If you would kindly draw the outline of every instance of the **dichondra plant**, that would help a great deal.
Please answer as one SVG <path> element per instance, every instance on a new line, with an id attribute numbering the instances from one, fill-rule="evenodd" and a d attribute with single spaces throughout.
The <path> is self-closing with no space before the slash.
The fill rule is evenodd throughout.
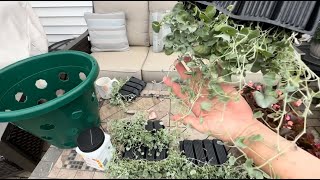
<path id="1" fill-rule="evenodd" d="M 164 52 L 169 55 L 175 52 L 180 53 L 178 60 L 183 62 L 187 57 L 186 65 L 190 70 L 186 73 L 192 76 L 192 78 L 197 78 L 197 73 L 201 73 L 202 78 L 197 80 L 199 86 L 198 91 L 194 92 L 192 87 L 190 87 L 190 79 L 186 80 L 181 84 L 182 92 L 188 95 L 191 106 L 202 95 L 201 89 L 207 87 L 209 94 L 209 98 L 217 97 L 221 102 L 237 101 L 242 94 L 245 87 L 252 86 L 252 82 L 245 79 L 246 75 L 249 71 L 255 73 L 262 72 L 262 81 L 256 90 L 251 92 L 256 105 L 261 109 L 258 111 L 254 110 L 254 117 L 263 121 L 265 117 L 263 112 L 268 108 L 268 113 L 266 116 L 272 117 L 275 126 L 271 127 L 266 121 L 266 125 L 279 134 L 277 149 L 279 153 L 278 156 L 284 152 L 286 148 L 280 149 L 279 144 L 280 133 L 284 126 L 288 129 L 292 128 L 292 121 L 287 122 L 289 117 L 297 117 L 301 119 L 300 126 L 297 133 L 291 134 L 290 138 L 295 144 L 306 132 L 307 116 L 313 113 L 310 109 L 314 98 L 320 98 L 320 80 L 318 76 L 305 65 L 300 56 L 295 49 L 293 43 L 295 39 L 296 33 L 289 34 L 280 28 L 263 29 L 257 23 L 245 24 L 240 24 L 228 17 L 228 15 L 217 12 L 214 6 L 208 6 L 203 10 L 191 2 L 184 3 L 177 3 L 170 13 L 165 16 L 162 20 L 153 22 L 152 27 L 155 32 L 158 32 L 162 26 L 169 26 L 172 32 L 164 38 Z M 238 87 L 237 97 L 231 97 L 223 91 L 220 85 L 221 83 L 232 84 Z M 243 143 L 244 137 L 240 137 L 234 140 L 236 146 L 242 148 L 247 147 Z M 210 110 L 212 106 L 211 102 L 203 102 L 201 105 L 202 110 Z M 315 88 L 311 88 L 311 84 L 314 84 Z M 270 162 L 274 157 L 266 161 Z M 263 137 L 258 139 L 263 141 Z M 227 8 L 231 10 L 232 6 Z M 317 109 L 320 105 L 316 105 Z"/>

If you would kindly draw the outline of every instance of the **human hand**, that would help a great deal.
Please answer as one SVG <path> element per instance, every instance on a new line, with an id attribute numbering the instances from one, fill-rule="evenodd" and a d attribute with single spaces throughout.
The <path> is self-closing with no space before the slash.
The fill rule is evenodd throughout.
<path id="1" fill-rule="evenodd" d="M 163 82 L 168 86 L 172 88 L 174 94 L 179 98 L 185 102 L 191 108 L 194 115 L 186 115 L 178 114 L 173 116 L 172 119 L 177 121 L 182 120 L 184 124 L 190 124 L 194 128 L 200 132 L 205 133 L 209 133 L 218 138 L 226 142 L 227 142 L 238 137 L 247 131 L 250 126 L 253 126 L 260 121 L 254 120 L 252 111 L 250 107 L 241 95 L 239 101 L 235 101 L 231 100 L 227 103 L 220 102 L 217 98 L 213 98 L 212 100 L 208 99 L 208 91 L 206 87 L 201 92 L 202 96 L 199 97 L 192 106 L 188 99 L 188 95 L 181 93 L 181 87 L 178 83 L 172 82 L 170 77 L 164 77 Z M 184 73 L 186 70 L 182 63 L 180 62 L 176 64 L 176 68 L 182 80 L 183 79 L 187 79 L 192 77 Z M 232 85 L 222 84 L 221 86 L 224 92 L 230 96 L 234 96 L 237 94 L 236 90 Z M 207 102 L 211 102 L 212 104 L 210 111 L 206 111 L 201 109 L 201 103 L 206 101 Z M 200 71 L 198 71 L 196 77 L 191 80 L 191 84 L 198 84 L 201 77 Z M 202 124 L 200 121 L 200 117 L 202 117 Z"/>

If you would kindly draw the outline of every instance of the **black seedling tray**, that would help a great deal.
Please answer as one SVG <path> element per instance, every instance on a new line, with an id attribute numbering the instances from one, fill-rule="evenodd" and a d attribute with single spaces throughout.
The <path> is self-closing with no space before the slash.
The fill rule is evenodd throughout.
<path id="1" fill-rule="evenodd" d="M 312 35 L 314 34 L 318 25 L 320 18 L 320 2 L 316 1 L 195 1 L 198 3 L 205 5 L 214 5 L 216 9 L 228 15 L 233 18 L 241 20 L 250 21 L 255 21 L 268 23 L 288 29 L 307 34 Z M 234 9 L 230 13 L 227 9 L 228 5 L 233 5 Z"/>
<path id="2" fill-rule="evenodd" d="M 192 140 L 194 141 L 188 140 L 180 141 L 180 149 L 187 158 L 195 164 L 201 166 L 205 163 L 212 165 L 216 165 L 223 164 L 227 159 L 227 152 L 224 145 L 219 145 L 216 140 L 210 140 L 206 139 L 204 140 Z M 167 158 L 168 154 L 166 149 L 162 150 L 159 156 L 155 156 L 158 151 L 153 149 L 149 154 L 149 149 L 144 146 L 140 147 L 141 151 L 136 150 L 139 148 L 131 148 L 130 150 L 123 153 L 123 158 L 134 159 L 145 159 L 151 161 L 157 161 L 162 160 Z M 164 127 L 159 120 L 151 121 L 149 120 L 144 128 L 149 131 L 155 132 L 160 129 L 164 129 Z"/>
<path id="3" fill-rule="evenodd" d="M 156 152 L 159 152 L 153 149 L 149 154 L 149 149 L 146 147 L 142 146 L 141 148 L 140 146 L 141 151 L 138 151 L 139 148 L 132 148 L 128 151 L 126 150 L 123 154 L 123 158 L 134 159 L 146 159 L 150 161 L 158 161 L 167 158 L 167 149 L 164 149 L 161 151 L 159 156 L 156 156 Z M 164 129 L 164 126 L 159 123 L 162 121 L 156 120 L 154 121 L 148 121 L 146 126 L 145 127 L 146 130 L 153 132 L 153 133 L 157 131 L 157 130 Z M 152 155 L 149 155 L 150 154 Z"/>
<path id="4" fill-rule="evenodd" d="M 194 163 L 200 166 L 204 165 L 204 163 L 207 163 L 211 165 L 217 165 L 222 164 L 227 161 L 227 152 L 224 145 L 221 145 L 216 142 L 219 141 L 215 139 L 213 140 L 206 139 L 204 140 L 185 140 L 180 142 L 180 150 L 183 151 L 184 155 L 188 158 Z"/>
<path id="5" fill-rule="evenodd" d="M 128 101 L 129 100 L 134 100 L 136 97 L 140 96 L 141 92 L 146 86 L 146 82 L 143 81 L 134 77 L 132 77 L 120 88 L 119 92 L 123 97 L 123 99 Z"/>

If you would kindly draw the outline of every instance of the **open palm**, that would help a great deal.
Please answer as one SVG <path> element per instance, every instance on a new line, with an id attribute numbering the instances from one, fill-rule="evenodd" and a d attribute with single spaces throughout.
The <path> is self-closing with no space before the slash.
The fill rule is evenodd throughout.
<path id="1" fill-rule="evenodd" d="M 221 102 L 216 98 L 209 100 L 207 96 L 203 95 L 196 101 L 192 107 L 192 111 L 194 115 L 189 115 L 185 116 L 181 114 L 174 115 L 172 120 L 183 120 L 183 124 L 190 124 L 194 128 L 200 132 L 205 133 L 209 133 L 218 138 L 224 141 L 229 141 L 238 137 L 249 127 L 259 122 L 253 118 L 253 114 L 251 108 L 247 103 L 244 98 L 240 97 L 240 101 L 230 101 L 226 103 Z M 182 93 L 180 85 L 178 83 L 172 82 L 170 77 L 165 77 L 163 80 L 166 85 L 172 88 L 174 94 L 179 98 L 183 100 L 191 107 L 191 104 L 185 99 L 188 99 L 187 95 Z M 181 78 L 182 79 L 186 79 L 191 78 L 190 76 L 185 74 L 186 69 L 184 67 L 181 62 L 176 64 L 176 68 Z M 222 84 L 221 86 L 224 92 L 232 96 L 236 89 L 230 85 Z M 211 109 L 207 111 L 201 109 L 201 102 L 207 102 L 211 101 L 212 105 Z M 208 94 L 207 90 L 203 89 L 201 94 Z M 195 82 L 197 78 L 191 80 Z M 203 119 L 200 122 L 200 116 Z"/>

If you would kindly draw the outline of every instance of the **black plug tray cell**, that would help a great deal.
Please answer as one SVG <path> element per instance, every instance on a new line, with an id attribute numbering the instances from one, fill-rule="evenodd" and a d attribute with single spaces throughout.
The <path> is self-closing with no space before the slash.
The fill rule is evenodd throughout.
<path id="1" fill-rule="evenodd" d="M 146 87 L 146 82 L 143 81 L 137 78 L 133 77 L 131 77 L 128 81 L 128 82 L 132 82 L 140 85 L 144 88 Z"/>
<path id="2" fill-rule="evenodd" d="M 255 21 L 268 23 L 288 29 L 307 34 L 312 35 L 314 34 L 318 25 L 320 18 L 320 2 L 314 1 L 249 1 L 195 1 L 198 3 L 205 6 L 210 5 L 214 5 L 216 9 L 229 16 L 236 19 L 248 21 Z M 230 13 L 227 9 L 228 5 L 233 5 L 234 9 Z"/>
<path id="3" fill-rule="evenodd" d="M 185 140 L 180 142 L 180 150 L 183 151 L 187 158 L 194 163 L 200 166 L 201 166 L 205 163 L 207 163 L 211 165 L 217 165 L 222 164 L 227 161 L 227 152 L 224 146 L 217 143 L 217 140 L 210 140 L 207 139 L 203 140 Z"/>
<path id="4" fill-rule="evenodd" d="M 152 149 L 149 153 L 149 149 L 147 147 L 141 146 L 142 147 L 132 148 L 128 151 L 126 150 L 123 154 L 123 158 L 134 159 L 145 159 L 149 161 L 158 161 L 167 158 L 167 149 L 163 149 L 160 153 L 159 151 Z M 162 121 L 158 120 L 152 121 L 149 120 L 145 126 L 145 129 L 154 133 L 159 130 L 165 128 L 160 122 Z M 157 152 L 160 154 L 158 155 L 160 156 L 156 156 Z M 140 150 L 140 151 L 138 150 L 139 148 Z"/>
<path id="5" fill-rule="evenodd" d="M 130 86 L 127 86 L 126 84 L 122 86 L 121 90 L 123 90 L 131 93 L 135 95 L 136 96 L 138 96 L 140 93 L 138 90 Z"/>
<path id="6" fill-rule="evenodd" d="M 127 86 L 129 86 L 136 89 L 140 92 L 144 89 L 142 86 L 142 85 L 135 83 L 134 83 L 130 81 L 129 81 L 124 84 Z"/>
<path id="7" fill-rule="evenodd" d="M 146 84 L 145 82 L 134 77 L 132 77 L 120 88 L 119 93 L 123 96 L 128 98 L 124 98 L 124 100 L 130 100 L 128 96 L 130 96 L 133 101 L 136 97 L 140 96 L 142 90 L 145 88 Z"/>

